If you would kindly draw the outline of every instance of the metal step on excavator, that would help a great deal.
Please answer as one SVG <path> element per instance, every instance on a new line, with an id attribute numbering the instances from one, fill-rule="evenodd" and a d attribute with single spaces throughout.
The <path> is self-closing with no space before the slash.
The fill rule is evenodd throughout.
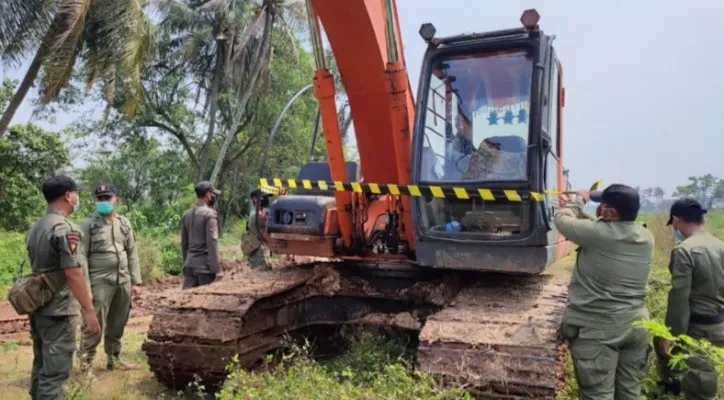
<path id="1" fill-rule="evenodd" d="M 208 386 L 221 384 L 227 373 L 226 366 L 238 355 L 238 365 L 251 370 L 263 365 L 268 354 L 283 348 L 285 335 L 303 335 L 318 327 L 352 324 L 390 326 L 414 332 L 419 336 L 417 367 L 445 384 L 462 385 L 479 398 L 508 399 L 553 399 L 562 382 L 565 348 L 557 334 L 566 300 L 567 273 L 553 273 L 550 265 L 569 254 L 570 244 L 551 223 L 558 204 L 557 195 L 570 190 L 562 154 L 564 94 L 562 68 L 552 45 L 554 37 L 544 34 L 538 26 L 539 14 L 534 10 L 525 10 L 520 28 L 436 38 L 433 24 L 423 24 L 419 32 L 426 45 L 416 100 L 411 94 L 395 0 L 306 0 L 316 65 L 313 87 L 318 102 L 327 161 L 306 163 L 295 178 L 261 178 L 260 187 L 271 195 L 268 202 L 257 207 L 254 229 L 272 252 L 297 260 L 272 271 L 245 271 L 240 277 L 185 291 L 156 311 L 143 349 L 157 378 L 171 387 L 183 387 L 197 376 Z M 320 26 L 324 27 L 349 98 L 360 162 L 345 161 L 337 117 L 334 80 L 325 65 Z"/>

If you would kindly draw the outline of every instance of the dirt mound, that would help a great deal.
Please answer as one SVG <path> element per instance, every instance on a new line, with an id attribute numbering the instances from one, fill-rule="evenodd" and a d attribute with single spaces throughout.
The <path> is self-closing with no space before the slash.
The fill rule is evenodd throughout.
<path id="1" fill-rule="evenodd" d="M 183 277 L 179 276 L 173 276 L 164 278 L 160 283 L 141 286 L 139 295 L 133 298 L 132 303 L 130 317 L 135 318 L 152 315 L 159 307 L 180 297 Z M 30 329 L 27 316 L 19 316 L 7 301 L 2 301 L 0 305 L 0 343 L 10 340 L 26 340 Z M 220 281 L 226 281 L 243 280 L 245 275 L 251 271 L 246 262 L 230 260 L 222 260 L 221 264 L 223 273 L 219 278 Z M 288 268 L 292 268 L 299 263 L 314 259 L 301 257 L 282 257 L 271 260 L 271 268 L 276 271 Z"/>
<path id="2" fill-rule="evenodd" d="M 152 315 L 155 311 L 158 305 L 163 303 L 176 296 L 181 289 L 181 278 L 177 277 L 170 277 L 159 283 L 152 285 L 140 287 L 140 292 L 138 296 L 133 298 L 130 317 L 134 318 Z M 13 340 L 27 341 L 28 335 L 30 329 L 28 317 L 24 316 L 18 315 L 13 308 L 6 300 L 0 303 L 0 344 L 6 341 Z"/>

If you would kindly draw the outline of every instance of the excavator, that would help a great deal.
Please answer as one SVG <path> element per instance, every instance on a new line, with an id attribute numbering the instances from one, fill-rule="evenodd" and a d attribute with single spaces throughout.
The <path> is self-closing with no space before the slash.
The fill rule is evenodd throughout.
<path id="1" fill-rule="evenodd" d="M 560 386 L 566 350 L 557 333 L 565 305 L 568 275 L 551 272 L 550 265 L 568 255 L 572 246 L 552 225 L 559 194 L 571 190 L 563 163 L 563 109 L 565 102 L 562 66 L 552 45 L 554 38 L 540 30 L 537 10 L 524 10 L 519 28 L 438 38 L 433 24 L 422 24 L 419 33 L 426 46 L 415 99 L 409 80 L 395 0 L 306 0 L 316 67 L 312 85 L 318 102 L 327 159 L 302 165 L 296 177 L 261 177 L 260 188 L 274 197 L 257 210 L 257 229 L 270 250 L 291 260 L 288 266 L 270 271 L 254 270 L 235 280 L 222 280 L 207 286 L 185 291 L 155 312 L 143 347 L 156 378 L 170 386 L 180 388 L 197 377 L 210 386 L 224 381 L 230 361 L 250 370 L 262 366 L 270 353 L 283 347 L 286 335 L 346 324 L 389 326 L 416 332 L 418 339 L 417 367 L 445 384 L 462 385 L 479 398 L 510 399 L 553 399 Z M 338 119 L 334 78 L 326 66 L 321 32 L 323 27 L 334 55 L 351 109 L 360 162 L 346 161 Z"/>

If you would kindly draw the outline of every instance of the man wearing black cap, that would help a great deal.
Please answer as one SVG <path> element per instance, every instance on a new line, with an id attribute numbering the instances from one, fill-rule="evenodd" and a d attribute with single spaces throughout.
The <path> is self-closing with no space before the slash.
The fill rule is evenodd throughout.
<path id="1" fill-rule="evenodd" d="M 220 271 L 220 258 L 218 244 L 218 219 L 216 211 L 213 207 L 220 193 L 208 180 L 196 184 L 195 190 L 197 197 L 197 202 L 196 206 L 186 211 L 182 218 L 182 252 L 184 264 L 183 269 L 184 278 L 183 289 L 191 288 L 209 284 L 213 282 Z"/>
<path id="2" fill-rule="evenodd" d="M 653 235 L 636 221 L 640 204 L 638 192 L 629 186 L 613 184 L 601 192 L 581 192 L 574 202 L 568 202 L 555 216 L 555 226 L 561 234 L 579 246 L 576 264 L 569 287 L 568 303 L 564 313 L 561 333 L 568 341 L 582 399 L 597 399 L 638 400 L 649 357 L 648 332 L 642 327 L 633 326 L 633 321 L 649 318 L 644 303 L 647 291 L 647 282 L 653 254 Z M 589 194 L 592 200 L 600 202 L 599 217 L 595 220 L 582 211 Z"/>
<path id="3" fill-rule="evenodd" d="M 142 281 L 139 262 L 133 230 L 128 219 L 118 214 L 116 209 L 118 198 L 116 186 L 110 184 L 101 184 L 94 191 L 96 212 L 81 223 L 84 247 L 88 261 L 88 270 L 93 296 L 93 304 L 104 335 L 104 348 L 107 358 L 106 369 L 111 370 L 117 368 L 128 370 L 136 366 L 119 360 L 121 341 L 130 311 L 132 295 L 136 295 Z M 91 366 L 101 339 L 101 333 L 84 335 L 81 342 L 81 370 L 84 375 L 92 375 Z"/>
<path id="4" fill-rule="evenodd" d="M 63 399 L 63 386 L 71 371 L 73 354 L 76 349 L 75 334 L 77 317 L 79 313 L 79 302 L 85 322 L 85 328 L 88 333 L 98 333 L 100 329 L 83 269 L 86 261 L 81 247 L 82 239 L 82 231 L 67 218 L 79 208 L 78 188 L 72 178 L 60 175 L 49 179 L 43 183 L 42 192 L 48 204 L 47 213 L 31 229 L 25 238 L 33 274 L 46 274 L 52 284 L 55 293 L 49 301 L 30 315 L 30 323 L 34 354 L 30 393 L 31 399 Z"/>
<path id="5" fill-rule="evenodd" d="M 704 224 L 704 216 L 707 212 L 695 199 L 685 198 L 676 201 L 671 207 L 668 225 L 673 228 L 675 237 L 681 242 L 672 249 L 669 267 L 672 278 L 672 286 L 669 293 L 667 312 L 665 322 L 674 336 L 685 334 L 696 339 L 706 339 L 716 346 L 724 347 L 724 243 L 706 231 Z M 680 388 L 684 393 L 687 400 L 695 399 L 708 400 L 717 398 L 717 372 L 708 360 L 695 356 L 687 359 L 687 370 L 682 377 Z M 665 365 L 670 356 L 670 342 L 657 338 L 656 345 L 665 386 L 669 389 L 677 390 L 675 375 Z"/>

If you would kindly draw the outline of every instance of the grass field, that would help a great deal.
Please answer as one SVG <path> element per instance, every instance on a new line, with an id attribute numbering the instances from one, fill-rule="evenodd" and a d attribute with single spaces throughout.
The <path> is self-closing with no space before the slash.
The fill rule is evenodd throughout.
<path id="1" fill-rule="evenodd" d="M 372 334 L 365 330 L 349 335 L 350 347 L 343 355 L 330 361 L 318 362 L 311 358 L 306 348 L 300 347 L 281 365 L 264 372 L 256 373 L 234 370 L 216 397 L 224 400 L 239 399 L 442 399 L 465 398 L 465 394 L 456 390 L 437 389 L 431 379 L 412 370 L 413 353 L 405 339 L 392 334 L 384 335 Z M 97 378 L 89 383 L 72 380 L 68 386 L 68 399 L 194 399 L 207 398 L 201 387 L 191 387 L 182 392 L 170 392 L 158 384 L 149 370 L 140 347 L 143 341 L 150 317 L 133 321 L 124 338 L 124 352 L 130 361 L 140 364 L 141 369 L 131 372 L 107 372 L 102 369 L 105 361 L 101 355 L 96 361 Z M 656 251 L 649 281 L 647 304 L 653 319 L 663 320 L 669 284 L 668 257 L 674 242 L 671 230 L 665 226 L 666 215 L 644 215 L 641 219 L 655 235 Z M 0 348 L 0 387 L 4 388 L 4 399 L 26 399 L 32 355 L 28 343 L 7 343 Z M 656 395 L 657 374 L 652 359 L 650 371 L 644 382 L 643 399 L 672 400 Z M 567 366 L 568 379 L 566 389 L 558 395 L 557 400 L 572 400 L 578 398 L 570 360 Z M 724 239 L 724 212 L 714 212 L 708 216 L 708 228 L 715 234 Z M 568 257 L 553 268 L 567 269 L 571 267 L 573 258 Z M 230 239 L 225 245 L 232 256 L 236 242 Z M 724 378 L 720 383 L 724 394 Z"/>

